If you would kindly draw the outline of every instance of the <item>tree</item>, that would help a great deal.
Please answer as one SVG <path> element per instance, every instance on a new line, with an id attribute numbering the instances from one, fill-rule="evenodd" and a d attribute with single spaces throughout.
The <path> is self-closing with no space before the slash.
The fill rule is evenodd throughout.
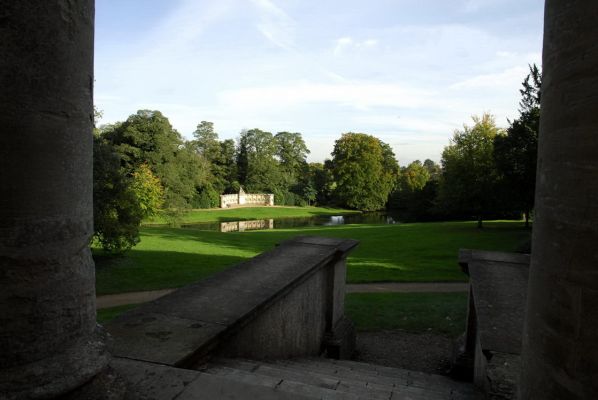
<path id="1" fill-rule="evenodd" d="M 223 180 L 225 183 L 224 191 L 233 192 L 237 192 L 239 188 L 237 164 L 237 152 L 234 140 L 232 139 L 228 139 L 220 142 L 221 152 L 220 151 L 221 157 L 219 161 Z"/>
<path id="2" fill-rule="evenodd" d="M 239 183 L 244 186 L 247 190 L 255 192 L 274 191 L 279 188 L 281 179 L 280 173 L 277 160 L 274 158 L 276 153 L 276 145 L 272 134 L 258 129 L 253 129 L 242 131 L 239 139 L 237 168 L 239 172 Z"/>
<path id="3" fill-rule="evenodd" d="M 309 168 L 306 161 L 306 158 L 309 151 L 300 133 L 282 132 L 278 132 L 274 137 L 276 148 L 276 157 L 279 162 L 280 175 L 281 179 L 280 184 L 280 191 L 287 200 L 284 204 L 291 205 L 303 205 L 315 200 L 314 190 L 309 181 Z"/>
<path id="4" fill-rule="evenodd" d="M 193 134 L 195 138 L 193 144 L 196 148 L 198 152 L 211 162 L 219 158 L 220 150 L 220 144 L 218 140 L 218 134 L 214 131 L 213 122 L 202 121 L 197 126 L 197 127 Z"/>
<path id="5" fill-rule="evenodd" d="M 300 133 L 282 132 L 278 132 L 274 137 L 276 149 L 275 153 L 280 163 L 281 169 L 295 180 L 302 171 L 306 163 L 306 156 L 310 153 Z"/>
<path id="6" fill-rule="evenodd" d="M 418 159 L 407 166 L 401 168 L 397 181 L 397 186 L 393 192 L 389 203 L 391 207 L 403 210 L 406 214 L 404 217 L 418 220 L 423 219 L 429 219 L 432 215 L 432 211 L 436 194 L 436 181 L 431 181 L 430 169 L 434 169 L 434 163 L 430 160 L 426 160 L 423 165 Z"/>
<path id="7" fill-rule="evenodd" d="M 430 178 L 430 174 L 428 170 L 418 159 L 407 166 L 404 171 L 401 171 L 401 176 L 403 183 L 403 188 L 412 192 L 417 191 L 423 189 L 423 188 Z"/>
<path id="8" fill-rule="evenodd" d="M 148 165 L 154 175 L 158 177 L 164 188 L 165 208 L 189 208 L 197 192 L 196 188 L 205 185 L 209 180 L 209 164 L 193 150 L 192 145 L 184 142 L 178 132 L 173 129 L 168 119 L 158 111 L 146 110 L 140 110 L 135 114 L 131 115 L 126 121 L 104 129 L 101 135 L 106 141 L 112 145 L 116 153 L 120 156 L 121 165 L 129 176 L 144 163 Z"/>
<path id="9" fill-rule="evenodd" d="M 496 126 L 494 117 L 485 113 L 481 118 L 473 116 L 474 125 L 470 127 L 465 124 L 462 131 L 456 131 L 450 145 L 445 147 L 441 161 L 443 168 L 439 196 L 442 205 L 450 211 L 470 213 L 478 218 L 478 227 L 481 228 L 484 214 L 488 213 L 496 203 L 497 172 L 495 168 L 493 156 L 494 140 L 496 136 L 502 134 L 502 130 Z"/>
<path id="10" fill-rule="evenodd" d="M 439 165 L 432 160 L 430 159 L 426 159 L 423 164 L 423 165 L 426 169 L 427 170 L 431 180 L 438 181 L 440 178 L 442 170 L 441 169 L 440 165 Z"/>
<path id="11" fill-rule="evenodd" d="M 148 165 L 144 163 L 137 170 L 133 172 L 130 187 L 134 194 L 139 204 L 143 219 L 154 215 L 162 208 L 164 191 L 160 181 L 152 172 Z"/>
<path id="12" fill-rule="evenodd" d="M 94 237 L 106 252 L 121 253 L 136 245 L 139 241 L 139 226 L 144 218 L 154 215 L 162 207 L 163 197 L 163 191 L 162 186 L 158 178 L 154 176 L 147 164 L 143 164 L 131 174 L 127 174 L 126 170 L 122 167 L 120 157 L 110 144 L 98 136 L 94 136 L 93 143 L 93 200 L 94 222 Z"/>
<path id="13" fill-rule="evenodd" d="M 332 163 L 332 173 L 336 182 L 335 195 L 342 205 L 352 208 L 368 211 L 383 209 L 387 201 L 395 180 L 394 174 L 398 167 L 392 150 L 377 138 L 363 133 L 347 133 L 335 142 Z"/>
<path id="14" fill-rule="evenodd" d="M 537 66 L 533 64 L 530 68 L 530 72 L 522 83 L 523 87 L 520 91 L 522 98 L 520 102 L 520 116 L 512 122 L 505 135 L 498 135 L 494 141 L 494 156 L 497 168 L 503 179 L 503 186 L 513 207 L 524 212 L 526 228 L 529 226 L 530 213 L 534 205 L 536 173 L 537 153 L 540 113 L 541 83 L 541 74 Z"/>

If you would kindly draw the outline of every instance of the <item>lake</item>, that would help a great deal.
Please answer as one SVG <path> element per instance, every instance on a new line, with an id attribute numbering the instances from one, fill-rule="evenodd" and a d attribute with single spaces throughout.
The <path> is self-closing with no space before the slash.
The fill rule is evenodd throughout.
<path id="1" fill-rule="evenodd" d="M 266 219 L 256 220 L 234 221 L 209 222 L 205 223 L 182 224 L 180 227 L 223 232 L 230 232 L 256 230 L 277 229 L 283 229 L 314 226 L 330 226 L 350 224 L 394 224 L 399 223 L 398 216 L 391 212 L 372 212 L 368 213 L 330 216 L 297 217 L 293 218 Z"/>

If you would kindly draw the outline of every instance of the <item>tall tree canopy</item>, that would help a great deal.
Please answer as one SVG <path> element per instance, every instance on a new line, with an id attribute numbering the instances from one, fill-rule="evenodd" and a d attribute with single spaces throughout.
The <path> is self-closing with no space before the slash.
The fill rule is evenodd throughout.
<path id="1" fill-rule="evenodd" d="M 179 133 L 173 129 L 169 121 L 158 111 L 141 110 L 132 115 L 124 122 L 105 129 L 102 133 L 103 139 L 109 143 L 120 157 L 122 166 L 128 174 L 132 174 L 141 164 L 146 163 L 154 174 L 159 178 L 164 188 L 166 208 L 184 208 L 190 206 L 196 193 L 196 188 L 204 185 L 209 178 L 209 165 L 196 154 L 191 146 L 183 141 Z"/>
<path id="2" fill-rule="evenodd" d="M 377 210 L 384 208 L 395 181 L 398 165 L 390 147 L 373 136 L 361 133 L 346 133 L 336 141 L 332 155 L 332 173 L 336 182 L 335 195 L 340 202 L 345 206 L 366 211 Z"/>
<path id="3" fill-rule="evenodd" d="M 522 98 L 520 102 L 519 117 L 512 122 L 505 135 L 500 135 L 495 138 L 494 145 L 494 156 L 497 168 L 503 179 L 503 190 L 506 191 L 513 207 L 524 212 L 527 227 L 529 223 L 529 217 L 534 204 L 538 139 L 540 114 L 541 86 L 542 82 L 541 73 L 537 66 L 533 64 L 530 68 L 530 72 L 522 83 L 523 87 L 520 91 Z"/>
<path id="4" fill-rule="evenodd" d="M 494 210 L 492 205 L 495 205 L 497 176 L 493 156 L 494 140 L 496 136 L 502 134 L 502 130 L 496 126 L 494 117 L 485 113 L 482 117 L 473 117 L 474 124 L 471 128 L 465 124 L 463 130 L 455 132 L 450 145 L 445 147 L 441 161 L 443 169 L 439 195 L 441 204 L 450 211 L 467 213 L 478 218 L 478 225 L 481 229 L 484 214 Z"/>
<path id="5" fill-rule="evenodd" d="M 273 135 L 269 132 L 263 131 L 259 129 L 252 129 L 241 132 L 238 143 L 238 154 L 237 163 L 239 174 L 239 183 L 247 188 L 247 190 L 255 192 L 272 192 L 280 185 L 280 173 L 277 160 L 275 159 L 276 151 L 276 145 Z"/>

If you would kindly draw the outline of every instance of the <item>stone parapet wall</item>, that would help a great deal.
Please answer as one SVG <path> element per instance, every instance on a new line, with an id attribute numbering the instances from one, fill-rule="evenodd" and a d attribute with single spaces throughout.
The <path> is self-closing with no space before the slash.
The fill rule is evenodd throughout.
<path id="1" fill-rule="evenodd" d="M 350 356 L 355 333 L 344 315 L 344 301 L 347 254 L 357 245 L 357 241 L 318 237 L 296 237 L 254 258 L 125 313 L 106 325 L 106 329 L 113 337 L 110 347 L 113 354 L 118 357 L 186 368 L 197 368 L 212 355 L 224 355 L 230 357 L 248 357 L 256 359 L 276 359 L 305 356 L 317 356 L 324 353 L 335 356 Z"/>

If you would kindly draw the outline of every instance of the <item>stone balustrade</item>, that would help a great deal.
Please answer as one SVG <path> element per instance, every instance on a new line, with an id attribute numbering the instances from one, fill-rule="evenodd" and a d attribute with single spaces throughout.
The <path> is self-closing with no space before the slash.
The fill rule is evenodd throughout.
<path id="1" fill-rule="evenodd" d="M 326 354 L 336 358 L 347 358 L 351 355 L 355 338 L 352 324 L 344 315 L 344 305 L 347 253 L 357 245 L 357 241 L 308 236 L 294 238 L 254 258 L 125 313 L 106 325 L 106 329 L 114 337 L 109 349 L 115 357 L 186 368 L 197 368 L 211 356 L 241 357 L 255 359 L 279 359 Z"/>
<path id="2" fill-rule="evenodd" d="M 274 194 L 247 194 L 241 191 L 237 194 L 229 194 L 220 196 L 220 208 L 228 208 L 238 206 L 249 205 L 274 206 Z"/>

